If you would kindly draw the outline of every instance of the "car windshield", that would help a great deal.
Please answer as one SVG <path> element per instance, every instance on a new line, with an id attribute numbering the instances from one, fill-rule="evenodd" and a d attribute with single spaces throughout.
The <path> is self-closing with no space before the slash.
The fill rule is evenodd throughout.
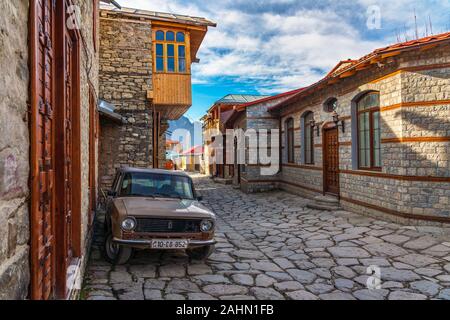
<path id="1" fill-rule="evenodd" d="M 169 175 L 149 173 L 126 173 L 123 179 L 120 190 L 120 196 L 125 197 L 154 197 L 171 198 L 188 199 L 192 200 L 194 198 L 191 180 L 187 177 L 173 175 Z"/>

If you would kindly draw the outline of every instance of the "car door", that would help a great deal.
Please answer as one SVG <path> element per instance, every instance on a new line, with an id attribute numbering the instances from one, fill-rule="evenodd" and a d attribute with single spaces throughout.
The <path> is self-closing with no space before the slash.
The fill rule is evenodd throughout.
<path id="1" fill-rule="evenodd" d="M 111 188 L 107 195 L 106 202 L 106 213 L 109 214 L 112 206 L 113 201 L 116 196 L 118 192 L 118 188 L 120 183 L 122 174 L 121 172 L 117 172 L 116 176 L 114 180 Z M 112 194 L 111 193 L 111 192 L 115 193 L 114 195 Z"/>

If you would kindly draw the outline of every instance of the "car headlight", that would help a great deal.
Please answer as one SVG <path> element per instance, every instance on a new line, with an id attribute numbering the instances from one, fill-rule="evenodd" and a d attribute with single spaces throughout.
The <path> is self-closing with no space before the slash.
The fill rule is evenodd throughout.
<path id="1" fill-rule="evenodd" d="M 133 218 L 127 218 L 122 221 L 122 225 L 121 226 L 124 231 L 133 231 L 135 229 L 136 225 L 136 220 Z"/>
<path id="2" fill-rule="evenodd" d="M 213 221 L 209 220 L 203 220 L 200 225 L 200 230 L 203 232 L 208 232 L 212 230 L 214 225 Z"/>

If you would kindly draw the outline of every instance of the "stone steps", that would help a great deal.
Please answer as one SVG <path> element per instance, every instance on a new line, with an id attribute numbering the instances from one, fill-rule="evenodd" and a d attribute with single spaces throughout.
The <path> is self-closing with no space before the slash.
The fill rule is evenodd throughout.
<path id="1" fill-rule="evenodd" d="M 308 204 L 307 203 L 307 207 L 312 209 L 326 211 L 332 211 L 339 210 L 341 209 L 340 205 L 339 200 L 337 197 L 329 196 L 328 195 L 324 196 L 320 195 L 320 196 L 315 197 L 313 201 Z"/>
<path id="2" fill-rule="evenodd" d="M 227 185 L 233 184 L 232 183 L 232 179 L 227 179 L 219 178 L 215 177 L 217 178 L 213 178 L 213 181 L 216 183 Z"/>

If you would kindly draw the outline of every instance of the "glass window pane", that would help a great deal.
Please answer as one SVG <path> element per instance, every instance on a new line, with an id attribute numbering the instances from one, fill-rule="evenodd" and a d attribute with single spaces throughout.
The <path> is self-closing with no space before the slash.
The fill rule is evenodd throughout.
<path id="1" fill-rule="evenodd" d="M 156 40 L 158 41 L 162 41 L 166 40 L 164 38 L 164 32 L 162 31 L 157 31 L 156 34 Z"/>
<path id="2" fill-rule="evenodd" d="M 157 44 L 156 47 L 156 55 L 159 56 L 163 56 L 164 52 L 163 45 L 161 44 Z"/>
<path id="3" fill-rule="evenodd" d="M 374 148 L 380 148 L 380 130 L 376 130 L 374 131 L 373 140 Z"/>
<path id="4" fill-rule="evenodd" d="M 168 57 L 170 58 L 167 59 L 168 67 L 167 65 L 168 71 L 169 72 L 175 72 L 175 60 L 176 59 Z"/>
<path id="5" fill-rule="evenodd" d="M 157 57 L 156 60 L 156 70 L 160 72 L 163 72 L 164 70 L 164 61 L 163 57 Z"/>
<path id="6" fill-rule="evenodd" d="M 369 93 L 362 97 L 358 103 L 358 111 L 362 111 L 368 109 L 379 106 L 379 93 Z"/>
<path id="7" fill-rule="evenodd" d="M 380 114 L 379 112 L 375 112 L 373 113 L 373 117 L 374 129 L 376 130 L 380 128 L 379 121 L 380 123 Z"/>
<path id="8" fill-rule="evenodd" d="M 181 45 L 179 46 L 178 47 L 178 56 L 181 57 L 185 57 L 185 46 Z"/>
<path id="9" fill-rule="evenodd" d="M 305 149 L 305 163 L 309 164 L 311 161 L 311 134 L 311 129 L 310 124 L 305 124 L 304 133 L 304 141 L 303 141 Z"/>
<path id="10" fill-rule="evenodd" d="M 174 45 L 172 44 L 168 44 L 167 47 L 167 54 L 169 57 L 173 57 L 175 55 L 174 52 Z"/>
<path id="11" fill-rule="evenodd" d="M 381 167 L 381 150 L 379 149 L 374 149 L 374 158 L 375 164 L 374 162 L 375 167 Z"/>
<path id="12" fill-rule="evenodd" d="M 365 151 L 365 158 L 366 160 L 365 167 L 370 167 L 370 148 L 367 148 Z"/>
<path id="13" fill-rule="evenodd" d="M 175 41 L 175 36 L 174 32 L 170 31 L 169 30 L 166 34 L 166 40 L 169 41 Z"/>
<path id="14" fill-rule="evenodd" d="M 176 38 L 177 36 L 177 42 L 185 42 L 185 37 L 184 33 L 180 32 L 178 32 Z"/>
<path id="15" fill-rule="evenodd" d="M 183 58 L 179 58 L 179 72 L 186 72 L 186 60 Z"/>
<path id="16" fill-rule="evenodd" d="M 365 151 L 360 149 L 359 158 L 360 162 L 359 166 L 360 164 L 360 167 L 365 167 L 365 153 L 362 151 Z"/>

